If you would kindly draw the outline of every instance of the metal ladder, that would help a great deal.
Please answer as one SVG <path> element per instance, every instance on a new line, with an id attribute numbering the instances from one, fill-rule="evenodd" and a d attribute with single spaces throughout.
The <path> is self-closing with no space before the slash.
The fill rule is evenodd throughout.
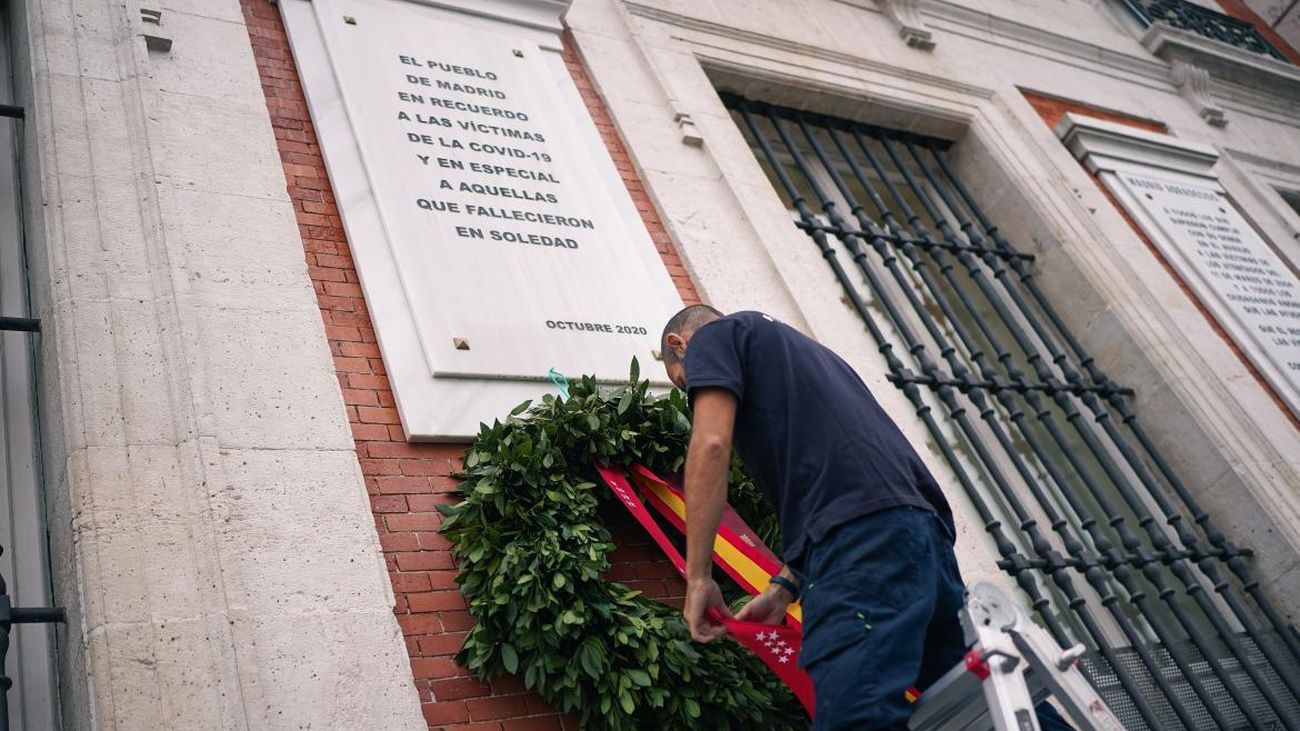
<path id="1" fill-rule="evenodd" d="M 967 604 L 960 615 L 968 639 L 975 642 L 963 661 L 928 688 L 918 701 L 907 727 L 913 731 L 1040 731 L 1034 706 L 1049 695 L 1055 697 L 1070 722 L 1080 731 L 1121 731 L 1124 727 L 1079 669 L 1078 660 L 1085 650 L 1082 644 L 1062 650 L 1047 632 L 1032 621 L 1024 610 L 994 585 L 980 582 L 967 591 Z"/>

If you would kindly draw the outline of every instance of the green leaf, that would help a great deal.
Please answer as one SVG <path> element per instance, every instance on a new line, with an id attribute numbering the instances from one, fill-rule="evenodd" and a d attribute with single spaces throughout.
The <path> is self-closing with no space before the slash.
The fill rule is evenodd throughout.
<path id="1" fill-rule="evenodd" d="M 692 718 L 699 718 L 701 714 L 701 710 L 699 705 L 694 699 L 686 698 L 682 701 L 688 716 Z"/>
<path id="2" fill-rule="evenodd" d="M 508 673 L 516 673 L 518 669 L 518 656 L 513 646 L 508 643 L 504 643 L 501 647 L 502 662 Z"/>
<path id="3" fill-rule="evenodd" d="M 579 651 L 579 660 L 582 667 L 592 679 L 598 679 L 601 677 L 600 664 L 600 653 L 590 641 L 584 642 Z"/>
<path id="4" fill-rule="evenodd" d="M 522 413 L 527 410 L 532 403 L 532 399 L 530 399 L 523 402 L 517 406 L 510 412 L 510 416 L 516 416 Z"/>
<path id="5" fill-rule="evenodd" d="M 594 431 L 599 429 L 601 424 L 599 417 L 595 414 L 588 414 L 585 418 L 590 429 Z"/>
<path id="6" fill-rule="evenodd" d="M 629 379 L 630 384 L 634 385 L 638 383 L 640 379 L 639 362 L 637 358 L 633 356 L 630 366 Z"/>

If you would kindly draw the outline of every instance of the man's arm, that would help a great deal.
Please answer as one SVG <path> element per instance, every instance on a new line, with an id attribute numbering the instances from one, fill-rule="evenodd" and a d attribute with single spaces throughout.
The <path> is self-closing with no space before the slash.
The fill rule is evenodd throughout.
<path id="1" fill-rule="evenodd" d="M 694 640 L 707 642 L 725 633 L 725 628 L 707 619 L 706 610 L 713 607 L 726 616 L 731 616 L 716 584 L 711 578 L 713 546 L 725 504 L 733 433 L 737 402 L 736 395 L 723 388 L 703 388 L 696 393 L 693 400 L 694 419 L 686 465 L 685 482 L 687 551 L 686 564 L 688 586 L 684 614 Z"/>

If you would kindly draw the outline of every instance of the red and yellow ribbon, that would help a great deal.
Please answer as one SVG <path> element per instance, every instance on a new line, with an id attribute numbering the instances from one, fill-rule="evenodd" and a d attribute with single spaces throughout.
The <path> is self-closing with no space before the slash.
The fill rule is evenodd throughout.
<path id="1" fill-rule="evenodd" d="M 810 715 L 814 712 L 815 704 L 811 679 L 796 663 L 801 642 L 800 626 L 776 626 L 752 622 L 744 622 L 714 614 L 712 618 L 726 625 L 730 635 L 753 652 L 786 683 Z M 626 476 L 621 472 L 598 466 L 597 470 L 607 485 L 657 543 L 680 574 L 685 578 L 685 559 L 657 523 Z M 754 547 L 763 545 L 754 537 L 755 544 L 750 551 L 741 551 L 737 546 L 731 560 L 742 561 L 736 554 L 752 562 L 751 566 L 724 563 L 720 553 L 715 550 L 714 559 L 749 591 L 754 592 L 752 578 L 765 586 L 779 565 L 760 578 L 754 571 L 760 571 L 758 561 L 775 562 L 775 558 L 764 546 L 760 552 Z M 640 466 L 633 469 L 651 501 L 658 500 L 668 505 L 674 501 L 684 508 L 680 492 Z M 737 541 L 747 546 L 738 536 L 753 532 L 735 515 L 741 530 L 738 534 L 736 522 L 730 528 L 732 537 L 726 542 Z M 670 510 L 665 517 L 679 527 L 684 526 L 684 512 L 677 513 Z"/>
<path id="2" fill-rule="evenodd" d="M 713 550 L 714 561 L 734 580 L 751 595 L 757 595 L 767 588 L 773 575 L 780 571 L 781 563 L 728 503 L 725 508 Z M 644 500 L 680 531 L 685 533 L 685 500 L 681 488 L 658 476 L 643 466 L 636 463 L 630 470 L 632 481 L 643 490 Z M 797 601 L 787 608 L 787 614 L 793 627 L 802 627 L 802 609 Z"/>

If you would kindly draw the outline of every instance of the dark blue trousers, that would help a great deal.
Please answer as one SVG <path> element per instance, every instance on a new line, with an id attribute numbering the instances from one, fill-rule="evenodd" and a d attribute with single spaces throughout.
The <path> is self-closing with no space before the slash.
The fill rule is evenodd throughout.
<path id="1" fill-rule="evenodd" d="M 815 731 L 902 729 L 913 708 L 903 695 L 912 684 L 923 690 L 959 662 L 967 651 L 958 615 L 964 601 L 964 587 L 947 529 L 932 512 L 909 507 L 897 507 L 865 515 L 840 525 L 811 547 L 791 566 L 803 582 L 803 642 L 798 664 L 812 676 L 816 694 Z M 1043 729 L 1070 729 L 1054 710 L 1044 704 L 1037 709 Z"/>

